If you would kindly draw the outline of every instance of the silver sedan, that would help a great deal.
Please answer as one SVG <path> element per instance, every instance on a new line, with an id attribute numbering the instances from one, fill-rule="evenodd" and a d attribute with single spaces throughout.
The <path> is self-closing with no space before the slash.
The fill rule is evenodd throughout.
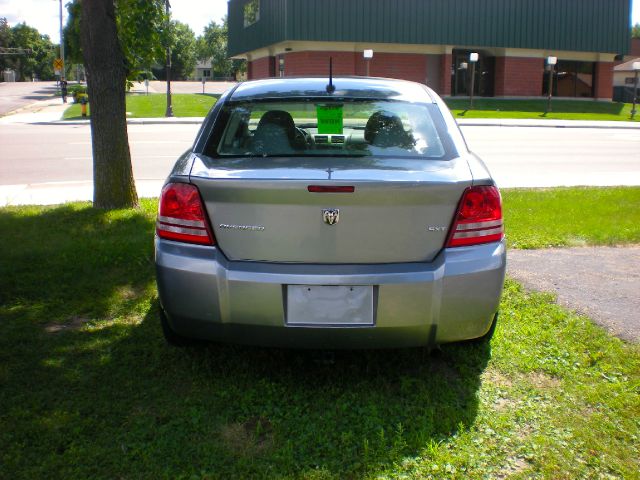
<path id="1" fill-rule="evenodd" d="M 269 79 L 242 83 L 223 94 L 204 122 L 191 150 L 179 158 L 162 191 L 156 228 L 155 255 L 163 331 L 169 343 L 181 345 L 193 339 L 300 348 L 372 348 L 423 346 L 488 337 L 493 333 L 505 275 L 505 248 L 500 194 L 483 162 L 469 151 L 457 125 L 443 101 L 425 85 L 397 80 L 354 77 L 330 79 L 310 78 Z"/>

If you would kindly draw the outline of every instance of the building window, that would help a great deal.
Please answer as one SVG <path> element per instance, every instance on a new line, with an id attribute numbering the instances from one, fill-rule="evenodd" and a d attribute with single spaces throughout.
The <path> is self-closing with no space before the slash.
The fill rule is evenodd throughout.
<path id="1" fill-rule="evenodd" d="M 211 71 L 209 70 L 203 70 L 202 75 L 204 77 L 210 77 L 211 75 Z"/>
<path id="2" fill-rule="evenodd" d="M 454 49 L 452 53 L 451 82 L 453 96 L 466 96 L 470 95 L 471 87 L 471 67 L 469 61 L 470 50 Z M 479 59 L 475 67 L 474 86 L 474 94 L 478 96 L 489 97 L 494 96 L 495 58 L 486 54 L 485 52 L 479 51 Z"/>
<path id="3" fill-rule="evenodd" d="M 594 80 L 595 62 L 587 62 L 559 60 L 554 73 L 553 96 L 568 97 L 590 98 L 594 97 Z M 543 95 L 548 95 L 548 73 L 545 72 L 543 79 Z"/>
<path id="4" fill-rule="evenodd" d="M 244 6 L 244 27 L 247 27 L 256 23 L 260 18 L 260 0 L 249 0 Z"/>

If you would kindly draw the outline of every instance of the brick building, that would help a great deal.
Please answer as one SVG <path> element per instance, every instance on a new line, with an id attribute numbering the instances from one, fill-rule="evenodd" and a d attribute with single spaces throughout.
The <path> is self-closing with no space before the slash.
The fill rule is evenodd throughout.
<path id="1" fill-rule="evenodd" d="M 560 97 L 611 99 L 614 58 L 627 53 L 629 48 L 631 0 L 229 0 L 229 55 L 248 59 L 248 79 L 301 75 L 324 75 L 328 73 L 329 57 L 333 58 L 333 67 L 335 75 L 366 75 L 407 79 L 428 84 L 443 96 L 469 95 L 470 83 L 469 53 L 474 52 L 480 54 L 475 70 L 475 93 L 484 96 L 507 97 L 534 97 L 546 94 L 548 81 L 545 72 L 545 60 L 549 55 L 559 58 L 554 73 L 554 94 Z M 362 54 L 365 49 L 373 49 L 373 59 L 365 60 Z"/>

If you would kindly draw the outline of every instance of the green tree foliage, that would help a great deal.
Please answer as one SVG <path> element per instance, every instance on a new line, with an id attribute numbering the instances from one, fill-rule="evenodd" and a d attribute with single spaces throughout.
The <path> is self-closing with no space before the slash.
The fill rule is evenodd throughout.
<path id="1" fill-rule="evenodd" d="M 83 64 L 80 36 L 81 3 L 77 0 L 75 0 L 66 4 L 68 14 L 67 23 L 64 28 L 63 33 L 65 49 L 65 56 L 68 63 Z"/>
<path id="2" fill-rule="evenodd" d="M 52 64 L 57 55 L 57 46 L 52 43 L 48 35 L 41 35 L 37 30 L 23 22 L 11 28 L 4 17 L 0 21 L 0 47 L 26 49 L 28 53 L 16 55 L 0 55 L 0 66 L 1 70 L 8 68 L 16 71 L 17 80 L 29 80 L 34 77 L 44 80 L 55 79 Z"/>
<path id="3" fill-rule="evenodd" d="M 228 30 L 227 19 L 225 16 L 219 26 L 214 20 L 208 24 L 205 28 L 203 36 L 199 37 L 197 43 L 197 56 L 200 61 L 211 61 L 212 68 L 214 77 L 234 77 L 238 73 L 246 70 L 246 62 L 242 60 L 234 60 L 229 58 L 227 52 Z"/>
<path id="4" fill-rule="evenodd" d="M 149 70 L 151 65 L 164 56 L 164 48 L 167 44 L 169 36 L 167 29 L 168 20 L 165 14 L 165 0 L 115 0 L 118 34 L 128 68 L 127 78 L 137 77 L 137 72 Z"/>
<path id="5" fill-rule="evenodd" d="M 152 65 L 160 61 L 164 56 L 164 49 L 169 39 L 167 28 L 167 17 L 165 13 L 165 0 L 114 0 L 116 21 L 118 36 L 125 60 L 127 79 L 137 79 L 142 71 L 148 71 Z M 69 13 L 64 31 L 66 48 L 69 56 L 75 63 L 82 63 L 82 55 L 80 39 L 81 0 L 73 0 L 66 5 Z"/>
<path id="6" fill-rule="evenodd" d="M 169 28 L 168 33 L 169 45 L 171 49 L 171 76 L 172 80 L 183 80 L 188 78 L 194 70 L 197 62 L 196 55 L 196 40 L 195 33 L 191 30 L 189 26 L 178 21 L 172 21 Z M 156 77 L 160 79 L 166 79 L 166 70 L 164 66 L 165 62 L 160 60 L 157 65 L 153 70 Z"/>
<path id="7" fill-rule="evenodd" d="M 0 20 L 0 47 L 6 48 L 10 47 L 12 39 L 12 30 L 8 23 L 6 18 L 2 17 Z M 0 70 L 4 70 L 9 67 L 10 63 L 9 56 L 4 55 L 0 55 Z"/>
<path id="8" fill-rule="evenodd" d="M 632 38 L 640 38 L 640 23 L 636 23 L 632 28 Z"/>

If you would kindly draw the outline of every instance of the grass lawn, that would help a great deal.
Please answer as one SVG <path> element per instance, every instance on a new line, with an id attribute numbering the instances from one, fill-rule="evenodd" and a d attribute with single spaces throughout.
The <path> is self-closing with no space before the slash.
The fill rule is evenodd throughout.
<path id="1" fill-rule="evenodd" d="M 607 102 L 558 100 L 553 100 L 553 112 L 544 116 L 546 100 L 512 100 L 479 98 L 474 100 L 475 109 L 471 111 L 466 110 L 469 102 L 467 98 L 449 98 L 445 100 L 456 118 L 510 118 L 533 119 L 596 120 L 630 121 L 631 104 L 627 104 Z M 166 94 L 129 94 L 127 98 L 127 106 L 128 118 L 151 118 L 164 117 L 166 108 Z M 172 99 L 173 112 L 176 117 L 204 117 L 220 95 L 202 94 L 173 94 Z M 81 118 L 80 104 L 73 104 L 65 112 L 63 118 L 68 120 Z M 639 114 L 634 121 L 640 121 Z"/>
<path id="2" fill-rule="evenodd" d="M 126 108 L 129 113 L 128 118 L 151 118 L 164 117 L 166 109 L 166 94 L 128 94 L 126 98 Z M 174 116 L 179 117 L 204 117 L 219 97 L 219 95 L 207 94 L 172 94 L 172 105 Z M 63 118 L 66 120 L 78 119 L 82 118 L 81 113 L 81 108 L 79 104 L 72 104 L 64 113 Z"/>
<path id="3" fill-rule="evenodd" d="M 574 187 L 568 188 L 533 189 L 502 189 L 507 240 L 510 248 L 540 248 L 562 246 L 608 245 L 640 243 L 640 187 L 617 187 L 611 188 Z"/>
<path id="4" fill-rule="evenodd" d="M 517 283 L 508 280 L 501 307 L 501 320 L 491 345 L 444 345 L 442 354 L 433 358 L 423 350 L 340 352 L 330 364 L 316 353 L 217 345 L 178 349 L 166 346 L 160 332 L 154 276 L 152 243 L 156 201 L 143 200 L 141 209 L 104 212 L 81 203 L 55 207 L 9 207 L 0 209 L 0 366 L 0 478 L 182 478 L 186 479 L 271 478 L 339 479 L 366 478 L 638 478 L 640 464 L 640 347 L 612 338 L 586 318 L 563 311 L 549 295 L 525 293 Z M 527 239 L 521 212 L 531 215 L 550 198 L 571 191 L 513 191 L 504 193 L 509 233 L 528 245 L 537 243 L 537 232 Z M 624 194 L 601 195 L 606 189 L 595 189 L 597 203 L 607 202 L 620 215 L 629 213 L 619 198 L 638 194 L 639 189 L 624 189 Z M 581 215 L 595 223 L 602 211 L 592 208 L 591 195 L 576 195 L 573 200 L 582 204 Z M 599 225 L 610 234 L 592 240 L 609 244 L 616 226 L 605 222 Z M 563 218 L 547 215 L 562 230 L 570 231 Z M 638 235 L 639 221 L 629 227 Z"/>
<path id="5" fill-rule="evenodd" d="M 474 110 L 468 110 L 469 97 L 462 98 L 450 98 L 444 99 L 454 116 L 459 119 L 482 118 L 546 119 L 569 120 L 631 121 L 631 104 L 607 102 L 572 100 L 552 100 L 552 112 L 545 115 L 545 111 L 547 103 L 546 99 L 532 100 L 515 100 L 488 98 L 474 98 Z M 636 116 L 634 121 L 640 121 L 640 114 Z"/>

